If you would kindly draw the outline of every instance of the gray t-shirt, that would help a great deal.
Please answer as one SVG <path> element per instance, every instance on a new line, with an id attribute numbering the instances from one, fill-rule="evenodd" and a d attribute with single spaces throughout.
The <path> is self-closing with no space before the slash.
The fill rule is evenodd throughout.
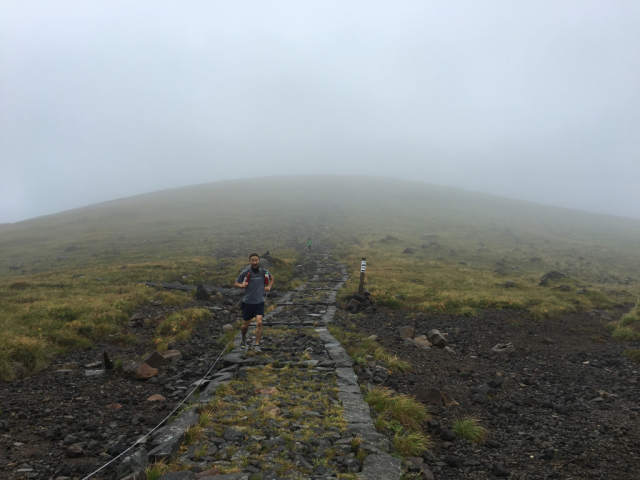
<path id="1" fill-rule="evenodd" d="M 268 274 L 270 280 L 271 276 L 265 269 L 260 268 L 258 272 L 255 272 L 249 267 L 242 271 L 237 280 L 238 283 L 244 283 L 247 273 L 250 272 L 249 279 L 249 283 L 245 289 L 245 293 L 242 301 L 247 304 L 259 304 L 264 303 L 264 288 L 265 284 L 264 277 Z"/>

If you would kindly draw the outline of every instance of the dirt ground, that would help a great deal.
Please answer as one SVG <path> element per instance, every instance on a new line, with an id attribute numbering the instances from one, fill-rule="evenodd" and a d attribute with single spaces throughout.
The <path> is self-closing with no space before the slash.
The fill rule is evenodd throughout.
<path id="1" fill-rule="evenodd" d="M 579 313 L 540 322 L 529 320 L 525 311 L 487 310 L 476 316 L 444 315 L 428 317 L 405 312 L 380 311 L 355 318 L 342 314 L 335 323 L 368 335 L 378 335 L 378 341 L 389 350 L 414 364 L 414 372 L 392 375 L 386 384 L 403 393 L 419 395 L 427 388 L 434 388 L 453 397 L 459 406 L 429 406 L 434 418 L 431 431 L 435 447 L 424 457 L 437 479 L 488 478 L 510 474 L 510 478 L 527 479 L 563 478 L 569 479 L 598 478 L 640 479 L 640 392 L 638 385 L 640 367 L 621 355 L 621 351 L 637 344 L 615 342 L 611 339 L 599 314 Z M 400 336 L 399 327 L 415 327 L 415 337 L 436 329 L 443 334 L 453 352 L 435 348 L 425 350 L 406 344 Z M 451 433 L 454 419 L 474 417 L 489 432 L 485 442 L 473 443 Z M 500 343 L 512 343 L 512 353 L 493 353 L 492 348 Z M 487 466 L 498 462 L 505 471 L 495 471 Z M 472 398 L 473 391 L 482 393 Z M 496 388 L 487 389 L 487 383 Z"/>

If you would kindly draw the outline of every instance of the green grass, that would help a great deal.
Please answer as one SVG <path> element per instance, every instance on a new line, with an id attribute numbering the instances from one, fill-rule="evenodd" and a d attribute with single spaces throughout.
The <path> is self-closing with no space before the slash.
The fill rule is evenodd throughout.
<path id="1" fill-rule="evenodd" d="M 433 259 L 426 256 L 409 256 L 389 246 L 374 246 L 361 248 L 342 257 L 343 261 L 351 266 L 359 265 L 360 257 L 374 258 L 367 263 L 366 286 L 379 305 L 395 309 L 409 309 L 430 314 L 455 313 L 466 316 L 472 316 L 479 310 L 486 308 L 528 310 L 533 319 L 550 318 L 564 313 L 588 311 L 594 308 L 605 309 L 621 305 L 622 298 L 629 299 L 627 289 L 616 290 L 615 296 L 607 285 L 590 285 L 586 294 L 577 294 L 579 279 L 566 278 L 553 281 L 546 287 L 537 286 L 544 271 L 528 272 L 524 271 L 511 273 L 507 276 L 498 275 L 487 267 L 452 264 L 444 260 Z M 358 289 L 359 278 L 352 274 L 343 291 L 342 298 Z M 573 284 L 572 291 L 565 292 L 552 288 L 563 283 Z M 504 282 L 512 278 L 516 279 L 517 288 L 504 288 Z"/>
<path id="2" fill-rule="evenodd" d="M 219 345 L 223 345 L 227 346 L 224 353 L 229 353 L 233 348 L 233 344 L 232 342 L 239 333 L 239 328 L 235 328 L 235 329 L 224 332 L 221 336 L 218 337 L 217 342 Z"/>
<path id="3" fill-rule="evenodd" d="M 169 471 L 169 466 L 165 462 L 161 461 L 150 465 L 145 469 L 146 480 L 156 480 Z"/>
<path id="4" fill-rule="evenodd" d="M 355 362 L 361 365 L 365 365 L 371 360 L 375 360 L 383 365 L 392 372 L 396 371 L 403 372 L 411 371 L 412 367 L 410 363 L 388 352 L 378 343 L 368 338 L 364 335 L 346 331 L 334 325 L 329 325 L 328 330 L 336 339 L 342 343 L 348 353 Z"/>
<path id="5" fill-rule="evenodd" d="M 183 445 L 188 446 L 193 444 L 197 440 L 203 438 L 203 427 L 199 424 L 190 427 L 185 430 L 184 434 L 184 438 Z"/>
<path id="6" fill-rule="evenodd" d="M 624 356 L 628 357 L 629 359 L 635 363 L 640 363 L 640 349 L 636 348 L 629 348 L 631 349 L 627 349 L 622 352 Z"/>
<path id="7" fill-rule="evenodd" d="M 479 442 L 486 438 L 487 433 L 484 427 L 479 424 L 477 419 L 470 417 L 455 419 L 453 423 L 453 431 L 461 437 L 474 442 Z"/>
<path id="8" fill-rule="evenodd" d="M 158 351 L 166 350 L 168 343 L 175 340 L 179 341 L 183 341 L 188 339 L 192 330 L 196 324 L 206 319 L 212 318 L 209 310 L 198 308 L 188 308 L 172 314 L 167 318 L 157 327 L 156 332 L 157 336 L 151 341 Z"/>
<path id="9" fill-rule="evenodd" d="M 422 429 L 422 424 L 430 418 L 427 407 L 409 396 L 395 393 L 388 389 L 383 387 L 377 387 L 365 394 L 365 400 L 376 412 L 380 413 L 384 421 L 387 417 L 392 420 L 384 424 L 379 425 L 386 428 L 393 424 L 389 422 L 395 421 L 405 429 L 412 432 L 420 432 Z"/>
<path id="10" fill-rule="evenodd" d="M 619 321 L 607 323 L 607 329 L 611 331 L 612 338 L 622 341 L 633 341 L 640 340 L 640 302 L 637 302 L 635 306 L 627 313 L 621 317 Z"/>
<path id="11" fill-rule="evenodd" d="M 201 427 L 207 427 L 209 424 L 211 419 L 209 414 L 203 413 L 199 415 L 198 425 Z"/>
<path id="12" fill-rule="evenodd" d="M 433 445 L 433 443 L 428 435 L 422 432 L 418 431 L 416 432 L 412 432 L 396 433 L 393 438 L 393 444 L 396 452 L 405 457 L 415 457 L 420 456 Z"/>

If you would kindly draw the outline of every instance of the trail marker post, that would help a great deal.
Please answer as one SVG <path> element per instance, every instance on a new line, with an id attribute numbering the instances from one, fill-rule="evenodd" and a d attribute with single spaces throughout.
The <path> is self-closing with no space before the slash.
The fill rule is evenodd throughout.
<path id="1" fill-rule="evenodd" d="M 358 293 L 362 294 L 363 292 L 364 281 L 366 266 L 366 257 L 363 257 L 361 262 L 360 277 L 360 281 L 358 291 Z"/>

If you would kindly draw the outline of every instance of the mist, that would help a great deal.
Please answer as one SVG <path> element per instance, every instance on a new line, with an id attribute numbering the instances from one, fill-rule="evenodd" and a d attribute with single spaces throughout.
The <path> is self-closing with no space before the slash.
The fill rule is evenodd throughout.
<path id="1" fill-rule="evenodd" d="M 360 2 L 159 2 L 155 1 L 37 2 L 4 0 L 0 5 L 0 222 L 14 222 L 108 200 L 185 185 L 264 176 L 335 174 L 384 176 L 455 187 L 534 202 L 640 219 L 640 3 L 615 1 Z"/>

